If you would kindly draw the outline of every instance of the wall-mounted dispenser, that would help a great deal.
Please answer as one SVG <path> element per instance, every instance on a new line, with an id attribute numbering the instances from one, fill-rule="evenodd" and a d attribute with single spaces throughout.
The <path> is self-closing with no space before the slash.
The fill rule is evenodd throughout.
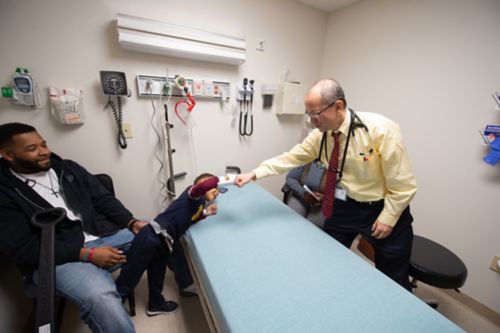
<path id="1" fill-rule="evenodd" d="M 284 82 L 279 85 L 277 94 L 276 103 L 276 114 L 287 114 L 304 115 L 305 110 L 304 97 L 306 92 L 303 84 L 299 83 L 291 82 Z"/>

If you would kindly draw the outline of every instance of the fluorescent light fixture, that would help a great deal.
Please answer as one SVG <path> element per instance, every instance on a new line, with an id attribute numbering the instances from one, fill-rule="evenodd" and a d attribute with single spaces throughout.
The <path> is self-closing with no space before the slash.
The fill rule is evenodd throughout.
<path id="1" fill-rule="evenodd" d="M 117 24 L 119 43 L 124 49 L 148 53 L 206 61 L 239 65 L 245 61 L 246 40 L 242 39 L 204 31 L 136 17 L 121 14 L 117 14 Z"/>

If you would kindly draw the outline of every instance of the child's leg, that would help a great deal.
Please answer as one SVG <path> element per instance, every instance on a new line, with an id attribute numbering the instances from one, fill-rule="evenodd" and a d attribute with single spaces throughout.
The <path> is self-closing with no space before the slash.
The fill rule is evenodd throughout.
<path id="1" fill-rule="evenodd" d="M 166 269 L 166 260 L 160 260 L 157 258 L 166 258 L 168 254 L 167 248 L 163 238 L 155 234 L 153 230 L 150 226 L 145 226 L 135 237 L 131 247 L 127 255 L 127 261 L 122 268 L 119 276 L 116 281 L 117 289 L 121 296 L 124 297 L 130 294 L 130 293 L 135 287 L 143 274 L 149 267 L 154 265 L 154 269 L 160 271 Z"/>
<path id="2" fill-rule="evenodd" d="M 174 273 L 176 282 L 180 290 L 181 290 L 193 284 L 193 280 L 182 245 L 178 242 L 173 243 L 173 251 L 168 260 L 169 267 Z"/>
<path id="3" fill-rule="evenodd" d="M 162 294 L 166 272 L 167 262 L 169 255 L 167 254 L 158 257 L 152 260 L 147 270 L 148 286 L 149 294 L 149 299 L 148 303 L 149 307 L 157 307 L 162 305 L 165 301 Z"/>

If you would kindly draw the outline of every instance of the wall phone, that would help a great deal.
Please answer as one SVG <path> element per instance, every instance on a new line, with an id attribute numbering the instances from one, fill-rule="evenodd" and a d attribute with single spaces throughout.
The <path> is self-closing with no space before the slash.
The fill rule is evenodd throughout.
<path id="1" fill-rule="evenodd" d="M 111 107 L 118 131 L 118 143 L 121 149 L 127 148 L 127 144 L 125 134 L 123 130 L 122 115 L 122 105 L 121 96 L 130 96 L 130 91 L 127 86 L 126 77 L 124 72 L 110 71 L 100 71 L 100 76 L 103 93 L 104 95 L 108 96 L 108 101 L 104 109 Z M 113 101 L 112 96 L 114 96 L 116 100 L 116 106 Z"/>

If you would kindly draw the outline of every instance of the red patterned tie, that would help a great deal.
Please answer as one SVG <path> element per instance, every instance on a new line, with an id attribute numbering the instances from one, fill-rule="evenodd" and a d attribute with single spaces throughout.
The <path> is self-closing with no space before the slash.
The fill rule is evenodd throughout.
<path id="1" fill-rule="evenodd" d="M 325 218 L 326 219 L 330 218 L 333 212 L 333 208 L 334 196 L 336 186 L 337 174 L 339 158 L 339 133 L 332 133 L 334 140 L 334 145 L 329 163 L 329 164 L 325 186 L 325 190 L 321 210 Z"/>

